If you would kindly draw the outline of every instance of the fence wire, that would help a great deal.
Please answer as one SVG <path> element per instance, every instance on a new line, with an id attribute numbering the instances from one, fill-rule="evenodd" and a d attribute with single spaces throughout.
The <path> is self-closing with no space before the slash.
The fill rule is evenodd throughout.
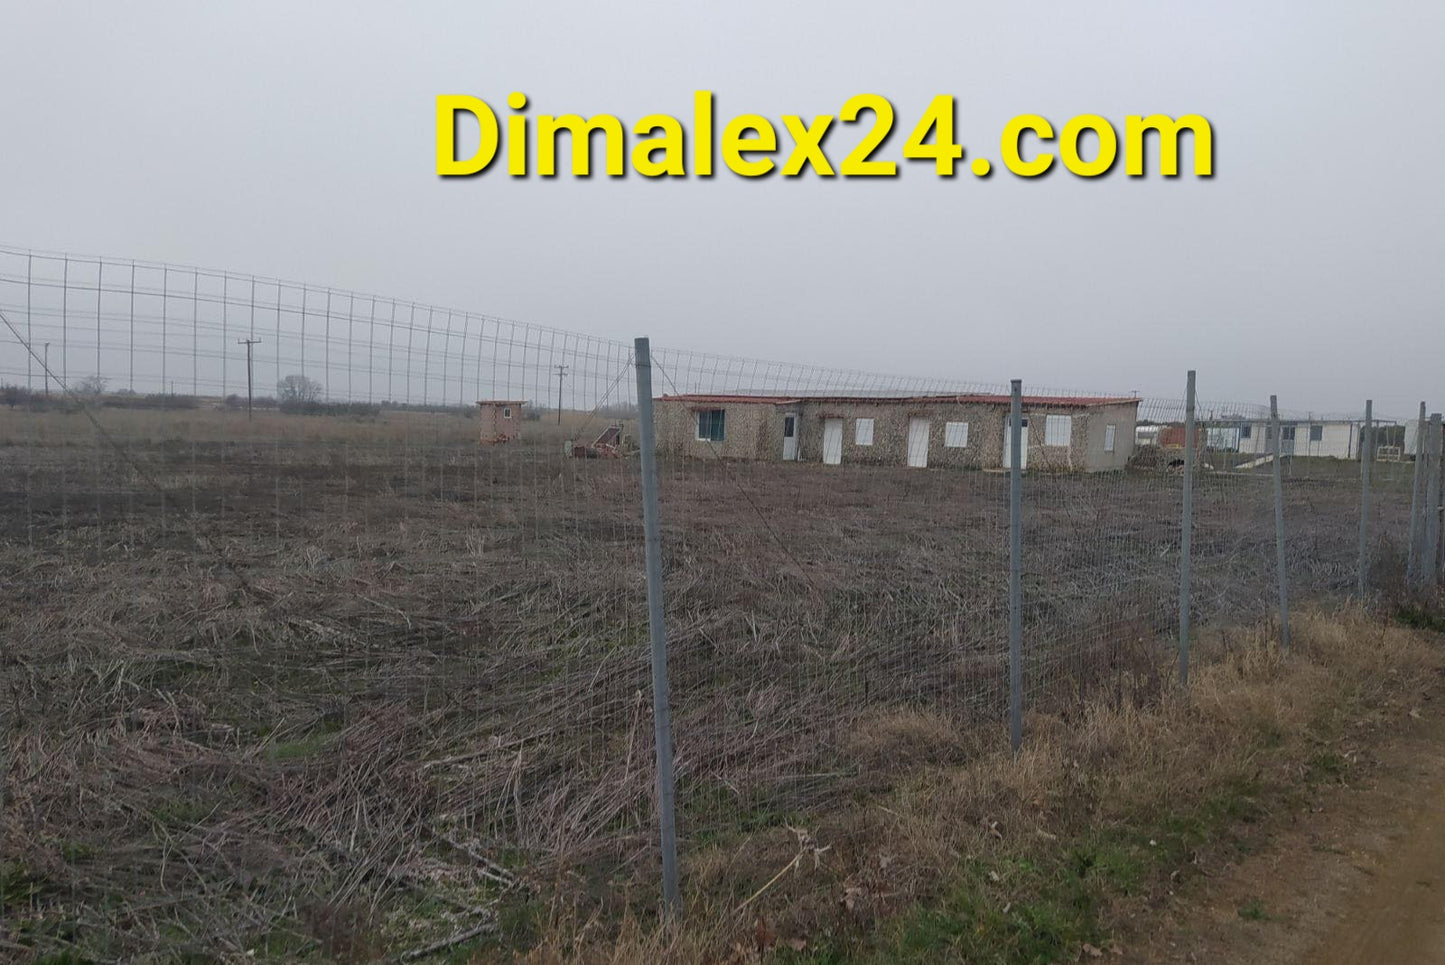
<path id="1" fill-rule="evenodd" d="M 453 920 L 490 914 L 507 896 L 568 889 L 611 903 L 622 884 L 656 882 L 656 787 L 632 344 L 413 302 L 211 270 L 0 249 L 0 481 L 10 605 L 0 618 L 4 777 L 0 832 L 5 857 L 0 936 L 9 946 L 126 959 L 174 945 L 224 954 L 314 948 L 341 909 L 390 910 L 388 940 L 420 948 L 439 938 L 435 917 L 405 911 L 444 906 Z M 679 832 L 685 857 L 880 789 L 941 746 L 1001 744 L 1009 705 L 1009 385 L 889 376 L 653 347 L 652 357 Z M 1023 702 L 1026 712 L 1065 711 L 1088 693 L 1131 699 L 1177 683 L 1169 656 L 1178 645 L 1186 400 L 1173 398 L 1023 387 Z M 1412 541 L 1439 559 L 1440 464 L 1417 418 L 1378 418 L 1367 442 L 1359 415 L 1316 414 L 1285 402 L 1278 441 L 1261 403 L 1196 402 L 1190 613 L 1195 628 L 1255 623 L 1279 614 L 1273 449 L 1281 449 L 1286 578 L 1292 601 L 1340 600 L 1357 591 L 1363 448 L 1372 455 L 1366 552 L 1371 596 L 1402 584 Z"/>
<path id="2" fill-rule="evenodd" d="M 6 767 L 3 824 L 7 874 L 1 932 L 67 942 L 44 931 L 57 913 L 119 959 L 180 940 L 234 952 L 306 940 L 302 908 L 399 900 L 478 907 L 538 856 L 585 860 L 592 849 L 640 839 L 652 823 L 637 463 L 616 456 L 635 430 L 630 345 L 488 317 L 220 272 L 0 251 L 0 309 L 6 320 L 0 438 L 11 605 L 3 615 Z"/>

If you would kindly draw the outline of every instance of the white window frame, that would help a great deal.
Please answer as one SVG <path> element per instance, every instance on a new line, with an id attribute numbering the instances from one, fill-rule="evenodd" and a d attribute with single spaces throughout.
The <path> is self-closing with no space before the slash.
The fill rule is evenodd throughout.
<path id="1" fill-rule="evenodd" d="M 1104 438 L 1104 451 L 1110 453 L 1115 452 L 1116 446 L 1116 438 L 1117 428 L 1116 424 L 1106 424 Z"/>
<path id="2" fill-rule="evenodd" d="M 965 421 L 945 422 L 944 443 L 945 448 L 967 448 L 969 436 L 969 423 Z"/>
<path id="3" fill-rule="evenodd" d="M 1043 444 L 1046 446 L 1067 447 L 1071 444 L 1072 428 L 1072 415 L 1046 415 L 1044 439 Z"/>
<path id="4" fill-rule="evenodd" d="M 874 418 L 855 418 L 855 444 L 859 446 L 872 446 L 874 442 Z"/>
<path id="5" fill-rule="evenodd" d="M 512 407 L 508 406 L 503 406 L 501 411 L 503 419 L 512 419 Z"/>

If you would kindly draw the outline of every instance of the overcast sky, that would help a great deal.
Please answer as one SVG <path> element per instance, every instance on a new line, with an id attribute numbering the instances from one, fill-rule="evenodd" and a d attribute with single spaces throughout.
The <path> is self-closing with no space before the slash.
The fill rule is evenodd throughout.
<path id="1" fill-rule="evenodd" d="M 733 354 L 958 379 L 1175 395 L 1193 366 L 1204 398 L 1254 401 L 1276 391 L 1290 408 L 1358 409 L 1368 394 L 1386 414 L 1410 415 L 1422 396 L 1445 402 L 1441 179 L 1429 165 L 1445 151 L 1437 98 L 1445 87 L 1445 6 L 1421 2 L 856 3 L 819 3 L 36 3 L 8 5 L 0 70 L 0 243 L 215 267 L 398 296 L 606 336 Z M 971 156 L 998 158 L 998 134 L 1011 115 L 1038 112 L 1059 126 L 1073 114 L 1201 113 L 1214 124 L 1216 175 L 1212 180 L 1071 176 L 938 179 L 927 164 L 907 163 L 896 180 L 742 179 L 724 170 L 711 179 L 438 178 L 434 172 L 434 96 L 473 93 L 499 108 L 514 89 L 531 98 L 530 113 L 676 113 L 689 126 L 693 90 L 714 90 L 719 123 L 737 113 L 833 115 L 853 93 L 883 93 L 899 112 L 891 159 L 934 93 L 959 97 L 959 139 Z M 841 131 L 827 141 L 835 166 L 854 138 Z"/>

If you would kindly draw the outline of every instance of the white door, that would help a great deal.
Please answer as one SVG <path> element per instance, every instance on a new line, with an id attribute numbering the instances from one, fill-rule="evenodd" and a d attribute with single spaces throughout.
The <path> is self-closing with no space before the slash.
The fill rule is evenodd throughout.
<path id="1" fill-rule="evenodd" d="M 843 440 L 843 419 L 825 419 L 823 429 L 823 463 L 829 465 L 837 465 L 841 463 Z"/>
<path id="2" fill-rule="evenodd" d="M 1011 437 L 1011 417 L 1006 417 L 1004 433 L 1002 466 L 1007 469 L 1012 466 Z M 1029 444 L 1029 420 L 1026 416 L 1022 419 L 1021 430 L 1021 455 L 1020 460 L 1021 468 L 1026 469 L 1028 460 Z"/>
<path id="3" fill-rule="evenodd" d="M 798 417 L 796 413 L 785 413 L 783 419 L 783 452 L 782 457 L 784 461 L 796 461 L 798 448 Z"/>
<path id="4" fill-rule="evenodd" d="M 907 441 L 907 463 L 908 467 L 925 468 L 928 464 L 930 432 L 930 423 L 928 419 L 922 418 L 910 418 Z"/>

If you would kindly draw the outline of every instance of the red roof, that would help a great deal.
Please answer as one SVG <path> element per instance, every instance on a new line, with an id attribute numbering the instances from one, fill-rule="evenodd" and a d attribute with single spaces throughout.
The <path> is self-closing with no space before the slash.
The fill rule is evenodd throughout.
<path id="1" fill-rule="evenodd" d="M 1009 405 L 1012 397 L 1001 394 L 948 394 L 905 396 L 877 396 L 861 395 L 795 396 L 751 394 L 679 394 L 661 396 L 658 401 L 717 404 L 742 403 L 784 405 L 798 404 L 803 402 L 846 403 L 924 404 L 928 403 Z M 1023 395 L 1021 399 L 1023 405 L 1045 406 L 1085 407 L 1120 404 L 1138 404 L 1141 400 L 1136 397 L 1069 396 Z"/>

